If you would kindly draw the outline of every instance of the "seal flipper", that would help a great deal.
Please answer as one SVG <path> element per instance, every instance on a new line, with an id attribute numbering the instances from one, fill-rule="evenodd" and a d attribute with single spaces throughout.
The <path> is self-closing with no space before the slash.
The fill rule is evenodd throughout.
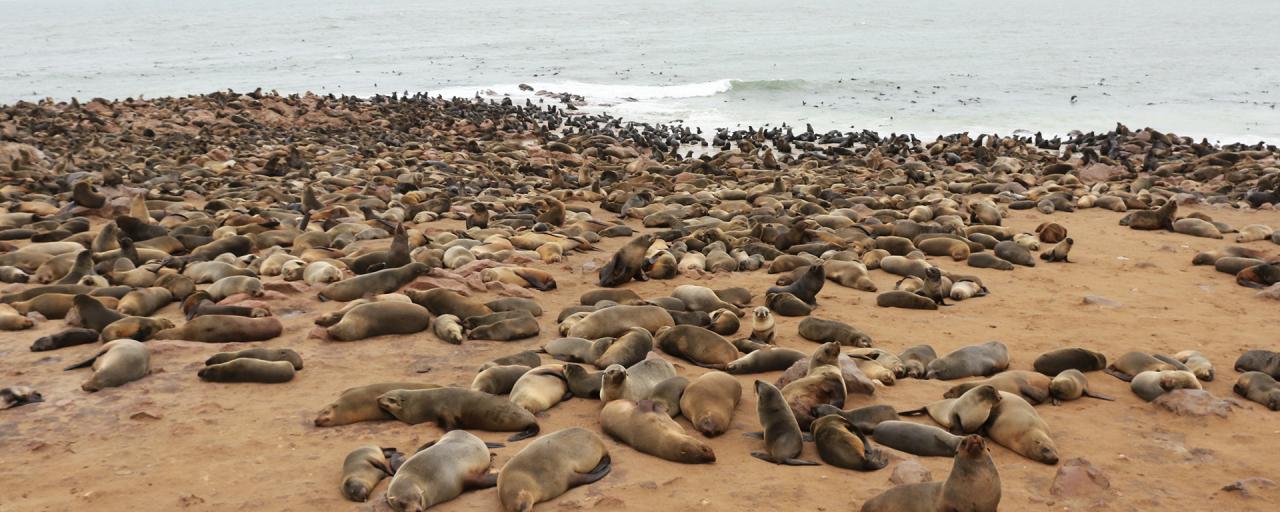
<path id="1" fill-rule="evenodd" d="M 1089 390 L 1085 390 L 1082 395 L 1088 397 L 1108 401 L 1114 401 L 1115 398 L 1105 395 L 1093 392 Z"/>
<path id="2" fill-rule="evenodd" d="M 609 455 L 605 454 L 595 468 L 586 473 L 579 473 L 570 476 L 569 483 L 569 487 L 574 487 L 594 483 L 611 472 L 611 459 Z"/>
<path id="3" fill-rule="evenodd" d="M 63 371 L 68 371 L 91 366 L 97 359 L 106 353 L 110 349 L 103 348 L 87 359 L 64 368 Z"/>
<path id="4" fill-rule="evenodd" d="M 497 479 L 498 473 L 491 472 L 487 472 L 482 474 L 468 477 L 463 482 L 464 489 L 482 489 L 495 487 L 497 484 Z"/>
<path id="5" fill-rule="evenodd" d="M 536 436 L 540 432 L 540 427 L 535 422 L 535 424 L 507 438 L 508 442 L 514 442 Z"/>
<path id="6" fill-rule="evenodd" d="M 1102 371 L 1116 378 L 1126 382 L 1131 382 L 1134 377 L 1110 368 L 1106 368 Z"/>
<path id="7" fill-rule="evenodd" d="M 1019 384 L 1019 394 L 1028 399 L 1029 402 L 1033 405 L 1037 405 L 1043 403 L 1049 399 L 1049 392 L 1046 390 L 1042 390 L 1038 387 L 1032 386 L 1026 383 Z"/>
<path id="8" fill-rule="evenodd" d="M 781 464 L 793 466 L 817 466 L 821 464 L 811 461 L 801 459 L 791 458 L 782 460 Z"/>
<path id="9" fill-rule="evenodd" d="M 918 409 L 909 410 L 905 411 L 900 411 L 896 414 L 903 416 L 920 416 L 924 415 L 928 412 L 926 407 L 922 407 Z"/>
<path id="10" fill-rule="evenodd" d="M 503 443 L 485 442 L 486 447 L 492 449 L 500 448 L 504 448 L 507 446 Z"/>
<path id="11" fill-rule="evenodd" d="M 764 432 L 744 432 L 742 436 L 757 439 L 764 439 Z"/>
<path id="12" fill-rule="evenodd" d="M 1190 369 L 1182 362 L 1163 354 L 1151 354 L 1154 358 L 1172 366 L 1181 371 L 1190 371 Z"/>

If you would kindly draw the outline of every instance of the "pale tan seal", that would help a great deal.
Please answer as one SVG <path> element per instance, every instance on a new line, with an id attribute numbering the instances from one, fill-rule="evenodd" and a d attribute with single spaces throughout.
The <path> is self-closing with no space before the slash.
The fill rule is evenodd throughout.
<path id="1" fill-rule="evenodd" d="M 622 399 L 608 402 L 600 412 L 600 424 L 605 433 L 641 452 L 671 461 L 689 464 L 711 463 L 717 460 L 713 450 L 701 441 L 685 433 L 682 427 L 668 416 L 663 407 L 650 400 L 634 401 Z"/>
<path id="2" fill-rule="evenodd" d="M 655 333 L 654 342 L 665 353 L 682 358 L 697 365 L 711 368 L 722 369 L 729 363 L 737 359 L 740 354 L 734 346 L 718 334 L 700 327 L 689 325 L 679 325 L 672 327 L 662 327 Z"/>
<path id="3" fill-rule="evenodd" d="M 297 352 L 288 348 L 253 348 L 232 352 L 223 352 L 215 354 L 204 361 L 206 366 L 219 364 L 242 358 L 250 358 L 268 361 L 289 361 L 296 371 L 303 369 L 303 360 Z"/>
<path id="4" fill-rule="evenodd" d="M 454 499 L 465 490 L 488 488 L 496 485 L 496 475 L 490 472 L 492 457 L 486 443 L 471 433 L 459 429 L 447 433 L 437 441 L 431 443 L 407 459 L 391 479 L 386 495 L 387 504 L 396 512 L 421 512 L 432 506 Z"/>
<path id="5" fill-rule="evenodd" d="M 1085 396 L 1113 402 L 1114 398 L 1091 391 L 1086 376 L 1078 370 L 1072 369 L 1067 369 L 1054 376 L 1049 385 L 1052 404 L 1057 405 L 1062 401 L 1071 401 Z"/>
<path id="6" fill-rule="evenodd" d="M 394 475 L 397 468 L 392 467 L 392 459 L 399 454 L 394 448 L 382 448 L 376 445 L 367 445 L 354 450 L 344 459 L 341 484 L 341 491 L 347 499 L 356 502 L 365 502 L 379 482 L 385 478 Z"/>
<path id="7" fill-rule="evenodd" d="M 81 388 L 88 392 L 94 392 L 111 387 L 117 387 L 145 377 L 150 371 L 150 352 L 143 343 L 129 339 L 118 339 L 106 343 L 94 355 L 83 361 L 66 367 L 65 371 L 92 366 L 93 372 L 92 376 L 82 384 Z"/>
<path id="8" fill-rule="evenodd" d="M 197 375 L 201 380 L 216 382 L 284 383 L 293 380 L 295 373 L 294 365 L 287 361 L 269 361 L 251 358 L 238 358 L 230 361 L 206 366 L 198 371 Z"/>
<path id="9" fill-rule="evenodd" d="M 1059 460 L 1055 444 L 1049 434 L 1049 427 L 1030 404 L 1017 395 L 1000 391 L 1001 400 L 992 410 L 986 428 L 987 435 L 997 443 L 1027 458 L 1043 463 L 1053 465 Z"/>
<path id="10" fill-rule="evenodd" d="M 602 440 L 595 433 L 579 427 L 572 427 L 546 435 L 530 443 L 504 465 L 497 478 L 498 495 L 505 512 L 530 512 L 535 504 L 556 498 L 571 488 L 592 483 L 606 476 L 611 471 L 611 458 Z"/>
<path id="11" fill-rule="evenodd" d="M 280 336 L 283 330 L 281 322 L 275 317 L 254 318 L 228 315 L 208 315 L 198 317 L 186 322 L 180 327 L 162 330 L 154 335 L 153 339 L 172 340 L 180 340 L 216 343 L 264 341 Z"/>
<path id="12" fill-rule="evenodd" d="M 378 336 L 412 334 L 428 329 L 430 317 L 428 309 L 410 302 L 390 301 L 381 301 L 359 305 L 344 314 L 339 322 L 327 328 L 326 332 L 329 338 L 335 341 L 355 341 Z"/>
<path id="13" fill-rule="evenodd" d="M 641 306 L 617 305 L 590 313 L 580 322 L 575 325 L 568 331 L 567 336 L 589 339 L 596 339 L 606 337 L 619 337 L 633 327 L 640 327 L 652 333 L 663 327 L 675 325 L 671 316 L 664 308 L 649 305 Z"/>
<path id="14" fill-rule="evenodd" d="M 564 375 L 561 365 L 554 364 L 540 366 L 522 374 L 512 386 L 509 399 L 513 403 L 534 414 L 546 411 L 562 401 L 567 400 L 573 396 L 568 387 L 568 383 Z"/>
<path id="15" fill-rule="evenodd" d="M 714 437 L 724 433 L 728 429 L 737 406 L 741 399 L 742 391 L 741 385 L 736 378 L 723 372 L 711 371 L 691 381 L 685 389 L 680 401 L 681 413 L 688 419 L 695 429 L 707 437 Z"/>
<path id="16" fill-rule="evenodd" d="M 933 420 L 953 434 L 959 435 L 975 433 L 986 423 L 993 409 L 999 404 L 1001 397 L 998 390 L 992 386 L 984 384 L 970 388 L 957 398 L 949 398 L 931 403 L 920 409 L 900 411 L 901 415 L 913 416 L 927 413 Z"/>

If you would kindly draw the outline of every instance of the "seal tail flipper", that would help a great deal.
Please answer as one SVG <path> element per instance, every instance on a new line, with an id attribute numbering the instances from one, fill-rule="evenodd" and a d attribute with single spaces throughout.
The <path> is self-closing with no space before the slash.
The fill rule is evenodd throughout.
<path id="1" fill-rule="evenodd" d="M 504 448 L 507 446 L 503 443 L 485 442 L 486 447 L 492 449 L 500 448 Z"/>
<path id="2" fill-rule="evenodd" d="M 611 459 L 609 455 L 605 454 L 595 468 L 588 472 L 572 475 L 569 483 L 571 487 L 594 483 L 608 474 L 611 470 Z"/>
<path id="3" fill-rule="evenodd" d="M 1118 371 L 1111 368 L 1106 368 L 1102 371 L 1116 378 L 1126 382 L 1131 382 L 1133 377 Z"/>
<path id="4" fill-rule="evenodd" d="M 921 416 L 927 414 L 927 410 L 924 406 L 920 408 L 911 410 L 903 411 L 899 411 L 898 414 L 902 416 Z"/>
<path id="5" fill-rule="evenodd" d="M 108 351 L 109 349 L 103 348 L 87 359 L 81 362 L 65 367 L 62 371 L 68 371 L 91 366 L 96 360 Z"/>
<path id="6" fill-rule="evenodd" d="M 498 474 L 493 472 L 487 472 L 482 474 L 469 477 L 464 480 L 464 488 L 469 489 L 482 489 L 495 487 L 497 484 L 497 478 Z"/>
<path id="7" fill-rule="evenodd" d="M 1085 396 L 1097 399 L 1108 401 L 1114 401 L 1115 398 L 1103 394 L 1095 393 L 1091 391 L 1086 390 L 1083 394 Z"/>
<path id="8" fill-rule="evenodd" d="M 820 465 L 819 463 L 802 459 L 792 458 L 782 460 L 781 464 L 792 466 L 816 466 Z"/>
<path id="9" fill-rule="evenodd" d="M 537 435 L 541 429 L 536 423 L 528 428 L 509 437 L 507 441 L 513 442 L 529 438 Z"/>

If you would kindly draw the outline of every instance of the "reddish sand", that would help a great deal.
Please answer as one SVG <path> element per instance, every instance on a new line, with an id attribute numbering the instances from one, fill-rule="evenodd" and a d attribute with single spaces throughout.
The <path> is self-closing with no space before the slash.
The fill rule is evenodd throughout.
<path id="1" fill-rule="evenodd" d="M 4 333 L 0 345 L 0 385 L 31 385 L 43 393 L 47 402 L 0 412 L 0 511 L 73 510 L 384 510 L 385 480 L 367 504 L 347 503 L 338 491 L 342 459 L 352 448 L 371 443 L 408 450 L 442 434 L 436 426 L 388 422 L 319 429 L 311 424 L 316 412 L 349 386 L 414 378 L 445 385 L 469 385 L 475 368 L 485 360 L 539 345 L 555 337 L 555 314 L 594 286 L 594 273 L 581 273 L 583 263 L 602 260 L 626 239 L 609 239 L 601 252 L 575 255 L 550 269 L 557 273 L 560 289 L 537 296 L 544 309 L 542 337 L 518 342 L 468 342 L 461 346 L 445 345 L 428 332 L 345 343 L 307 338 L 315 316 L 341 305 L 317 302 L 313 291 L 270 303 L 286 324 L 286 334 L 263 345 L 298 349 L 307 365 L 290 384 L 204 384 L 194 374 L 208 354 L 250 345 L 151 341 L 153 375 L 122 387 L 89 395 L 78 388 L 87 371 L 63 372 L 59 369 L 97 349 L 84 345 L 41 354 L 27 351 L 31 340 L 63 328 L 63 321 L 44 322 L 31 331 Z M 1000 339 L 1010 347 L 1014 369 L 1028 369 L 1036 354 L 1068 345 L 1089 346 L 1113 358 L 1129 350 L 1168 353 L 1197 348 L 1214 360 L 1218 378 L 1205 387 L 1220 398 L 1233 398 L 1234 358 L 1249 348 L 1276 348 L 1277 304 L 1235 284 L 1231 276 L 1189 264 L 1196 251 L 1235 244 L 1170 233 L 1138 232 L 1117 225 L 1120 214 L 1096 209 L 1052 216 L 1077 240 L 1070 264 L 1044 264 L 1008 272 L 968 268 L 961 263 L 934 258 L 941 267 L 981 276 L 992 294 L 934 312 L 876 308 L 873 294 L 826 284 L 814 316 L 847 321 L 873 336 L 875 346 L 896 352 L 916 343 L 931 343 L 940 354 L 968 344 Z M 1064 500 L 1048 494 L 1057 468 L 1033 462 L 991 443 L 991 450 L 1003 482 L 1002 510 L 1157 510 L 1275 510 L 1280 488 L 1261 488 L 1250 498 L 1220 488 L 1251 476 L 1280 479 L 1280 461 L 1275 455 L 1280 415 L 1246 400 L 1226 417 L 1180 417 L 1141 401 L 1118 380 L 1099 372 L 1088 375 L 1094 389 L 1119 398 L 1115 403 L 1088 399 L 1036 409 L 1050 425 L 1063 461 L 1083 456 L 1110 478 L 1111 490 L 1096 499 Z M 542 510 L 856 510 L 864 500 L 891 486 L 888 478 L 897 462 L 914 457 L 889 450 L 894 463 L 879 472 L 861 473 L 836 468 L 772 466 L 748 455 L 762 444 L 741 434 L 758 429 L 752 379 L 777 379 L 774 373 L 741 377 L 745 394 L 729 433 L 709 441 L 719 458 L 714 465 L 691 466 L 666 462 L 607 439 L 614 471 L 602 480 L 539 506 Z M 849 408 L 881 401 L 905 410 L 938 398 L 953 382 L 903 380 L 872 397 L 850 400 Z M 677 285 L 690 282 L 714 287 L 745 286 L 760 295 L 776 277 L 760 272 L 627 284 L 644 296 L 664 295 Z M 558 405 L 539 418 L 544 433 L 579 425 L 598 431 L 599 402 L 577 399 Z M 1280 227 L 1280 213 L 1203 209 L 1236 227 L 1258 222 Z M 499 505 L 494 489 L 466 493 L 439 510 L 495 510 Z M 817 346 L 796 336 L 797 317 L 779 320 L 778 344 L 807 351 Z M 1047 217 L 1027 211 L 1013 213 L 1007 224 L 1028 231 Z M 940 481 L 949 473 L 950 458 L 917 458 Z M 496 450 L 495 469 L 530 441 L 524 440 Z M 1117 308 L 1081 304 L 1084 295 L 1097 295 L 1121 303 Z M 897 277 L 875 270 L 872 277 L 882 290 L 890 289 Z M 668 356 L 689 377 L 706 371 Z M 508 433 L 474 432 L 487 441 L 503 441 Z M 1280 253 L 1272 242 L 1253 242 L 1251 246 Z M 177 306 L 169 306 L 160 315 L 177 320 Z M 817 461 L 812 443 L 802 457 Z"/>

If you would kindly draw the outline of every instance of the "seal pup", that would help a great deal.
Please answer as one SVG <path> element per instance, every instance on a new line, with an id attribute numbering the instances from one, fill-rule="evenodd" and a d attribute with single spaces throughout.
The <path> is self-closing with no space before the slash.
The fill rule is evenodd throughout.
<path id="1" fill-rule="evenodd" d="M 1049 262 L 1065 262 L 1070 263 L 1068 258 L 1070 250 L 1072 249 L 1074 242 L 1072 238 L 1066 238 L 1053 246 L 1050 250 L 1043 252 L 1040 256 L 1042 260 Z"/>
<path id="2" fill-rule="evenodd" d="M 516 404 L 504 398 L 464 388 L 434 388 L 409 390 L 399 389 L 386 392 L 377 398 L 377 406 L 401 421 L 411 424 L 431 422 L 445 430 L 466 429 L 471 428 L 491 431 L 518 432 L 507 439 L 516 441 L 537 435 L 539 427 L 533 414 Z"/>
<path id="3" fill-rule="evenodd" d="M 899 415 L 912 416 L 927 414 L 936 422 L 953 434 L 959 435 L 975 433 L 986 423 L 992 411 L 1000 402 L 1001 396 L 996 388 L 990 385 L 985 384 L 970 388 L 957 398 L 949 398 L 935 402 L 918 409 L 903 411 L 899 411 Z"/>
<path id="4" fill-rule="evenodd" d="M 546 435 L 530 443 L 507 462 L 500 471 L 497 478 L 498 495 L 505 512 L 530 512 L 535 504 L 556 498 L 571 488 L 596 482 L 611 471 L 611 459 L 605 444 L 595 433 L 579 427 L 573 427 Z"/>
<path id="5" fill-rule="evenodd" d="M 1259 371 L 1249 371 L 1242 374 L 1234 386 L 1233 391 L 1239 395 L 1264 406 L 1273 411 L 1280 410 L 1280 384 L 1274 378 L 1267 374 Z"/>
<path id="6" fill-rule="evenodd" d="M 452 500 L 466 490 L 495 487 L 497 475 L 490 472 L 492 460 L 488 444 L 469 432 L 455 430 L 446 433 L 437 441 L 432 442 L 406 460 L 393 476 L 386 493 L 386 499 L 389 506 L 397 512 L 419 512 L 437 504 Z"/>
<path id="7" fill-rule="evenodd" d="M 1173 358 L 1187 366 L 1190 371 L 1195 374 L 1198 379 L 1202 381 L 1209 382 L 1214 380 L 1215 372 L 1212 362 L 1203 354 L 1197 351 L 1188 350 L 1180 352 L 1174 355 Z"/>
<path id="8" fill-rule="evenodd" d="M 802 433 L 791 407 L 784 398 L 780 390 L 767 382 L 756 380 L 755 385 L 757 396 L 757 414 L 763 429 L 762 437 L 765 442 L 767 452 L 751 452 L 752 456 L 775 464 L 798 465 L 818 465 L 814 462 L 798 459 L 803 447 Z"/>
<path id="9" fill-rule="evenodd" d="M 716 457 L 711 447 L 684 432 L 683 428 L 668 415 L 664 406 L 649 400 L 636 401 L 621 399 L 608 402 L 600 412 L 600 423 L 603 431 L 623 443 L 641 452 L 674 462 L 690 464 L 715 463 Z"/>
<path id="10" fill-rule="evenodd" d="M 859 471 L 872 471 L 881 469 L 888 464 L 888 460 L 880 450 L 872 446 L 865 435 L 843 416 L 833 414 L 820 417 L 810 426 L 820 458 L 829 465 Z"/>
<path id="11" fill-rule="evenodd" d="M 900 485 L 886 491 L 865 502 L 861 508 L 861 512 L 938 512 L 942 511 L 997 512 L 1001 498 L 1001 482 L 997 469 L 988 452 L 983 438 L 976 435 L 964 437 L 956 451 L 951 473 L 945 482 L 928 482 Z"/>
<path id="12" fill-rule="evenodd" d="M 776 347 L 765 349 L 756 350 L 725 365 L 725 372 L 737 375 L 786 370 L 799 361 L 805 360 L 809 356 L 803 352 L 786 348 Z"/>
<path id="13" fill-rule="evenodd" d="M 1135 351 L 1126 353 L 1107 366 L 1103 371 L 1108 374 L 1127 382 L 1131 381 L 1136 375 L 1148 371 L 1167 371 L 1176 370 L 1175 366 L 1166 361 L 1145 353 Z"/>
<path id="14" fill-rule="evenodd" d="M 493 366 L 480 371 L 473 380 L 470 389 L 496 395 L 507 394 L 511 392 L 516 382 L 532 368 L 520 365 L 506 365 L 504 366 Z"/>
<path id="15" fill-rule="evenodd" d="M 464 331 L 461 320 L 456 316 L 449 314 L 444 314 L 436 317 L 434 324 L 432 327 L 433 332 L 438 338 L 447 343 L 457 345 L 461 344 L 464 338 Z"/>
<path id="16" fill-rule="evenodd" d="M 342 473 L 341 490 L 344 497 L 353 502 L 365 502 L 379 482 L 385 478 L 394 475 L 397 468 L 392 468 L 392 460 L 404 456 L 393 448 L 382 448 L 376 445 L 368 445 L 356 449 L 349 453 L 344 460 Z"/>
<path id="17" fill-rule="evenodd" d="M 905 375 L 912 378 L 923 379 L 927 377 L 927 369 L 930 363 L 938 357 L 932 346 L 923 344 L 910 347 L 899 354 L 899 360 L 903 363 L 905 371 Z"/>
<path id="18" fill-rule="evenodd" d="M 1059 373 L 1052 378 L 1049 385 L 1049 393 L 1051 397 L 1051 402 L 1056 405 L 1063 401 L 1072 401 L 1085 396 L 1108 401 L 1114 401 L 1114 398 L 1091 391 L 1086 376 L 1077 369 L 1068 369 Z"/>
<path id="19" fill-rule="evenodd" d="M 93 392 L 110 387 L 117 387 L 144 377 L 150 372 L 149 361 L 149 351 L 143 343 L 129 339 L 117 339 L 104 344 L 100 350 L 86 360 L 66 367 L 65 371 L 92 366 L 93 375 L 80 386 L 84 391 Z"/>
<path id="20" fill-rule="evenodd" d="M 766 291 L 766 295 L 788 293 L 794 296 L 810 306 L 817 307 L 816 295 L 821 291 L 826 280 L 825 271 L 822 265 L 811 265 L 808 270 L 798 279 L 789 285 L 780 287 L 771 287 Z"/>
<path id="21" fill-rule="evenodd" d="M 762 306 L 757 306 L 752 313 L 752 322 L 751 326 L 752 332 L 749 339 L 769 344 L 773 343 L 775 332 L 775 321 L 772 313 L 768 307 Z"/>
<path id="22" fill-rule="evenodd" d="M 572 398 L 573 394 L 569 390 L 567 381 L 560 365 L 543 365 L 522 374 L 511 388 L 509 400 L 513 403 L 534 414 L 548 410 L 560 402 Z"/>

